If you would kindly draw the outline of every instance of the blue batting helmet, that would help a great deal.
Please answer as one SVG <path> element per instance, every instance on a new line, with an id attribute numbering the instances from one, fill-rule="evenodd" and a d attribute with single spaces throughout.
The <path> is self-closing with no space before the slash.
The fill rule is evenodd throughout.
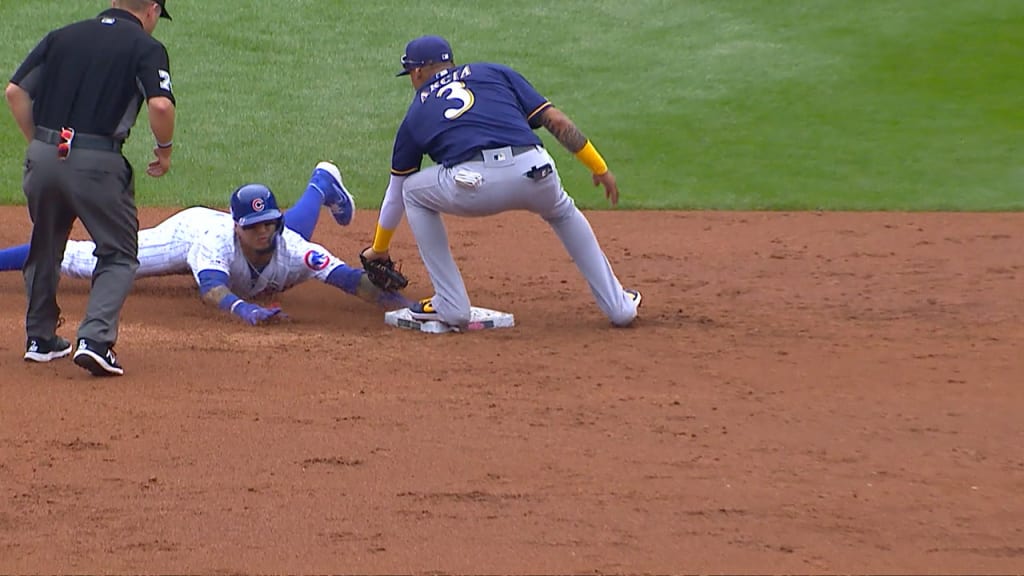
<path id="1" fill-rule="evenodd" d="M 283 216 L 278 206 L 275 196 L 267 186 L 260 184 L 247 184 L 238 188 L 231 196 L 230 207 L 233 220 L 240 226 L 245 226 L 272 220 L 281 220 Z"/>

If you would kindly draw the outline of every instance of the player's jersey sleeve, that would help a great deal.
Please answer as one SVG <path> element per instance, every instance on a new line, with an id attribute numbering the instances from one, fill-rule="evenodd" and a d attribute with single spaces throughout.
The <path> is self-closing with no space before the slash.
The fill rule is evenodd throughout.
<path id="1" fill-rule="evenodd" d="M 218 271 L 230 275 L 235 252 L 234 237 L 234 231 L 232 226 L 219 226 L 197 231 L 196 236 L 187 256 L 187 262 L 198 284 L 199 281 L 199 273 L 205 270 Z"/>
<path id="2" fill-rule="evenodd" d="M 393 149 L 391 169 L 392 174 L 398 176 L 407 176 L 420 170 L 424 153 L 423 149 L 416 143 L 408 123 L 408 114 L 400 126 L 396 134 Z"/>
<path id="3" fill-rule="evenodd" d="M 296 233 L 286 229 L 283 235 L 285 249 L 282 255 L 288 263 L 288 275 L 287 288 L 316 277 L 319 281 L 325 281 L 332 271 L 344 262 L 336 257 L 321 245 L 306 241 Z"/>
<path id="4" fill-rule="evenodd" d="M 393 231 L 398 227 L 405 212 L 403 187 L 406 176 L 397 176 L 393 174 L 389 177 L 389 182 L 381 206 L 378 221 L 379 226 L 383 229 Z"/>
<path id="5" fill-rule="evenodd" d="M 532 128 L 540 127 L 539 117 L 541 112 L 551 106 L 550 102 L 535 89 L 526 78 L 512 68 L 505 66 L 498 67 L 506 77 L 519 105 Z"/>

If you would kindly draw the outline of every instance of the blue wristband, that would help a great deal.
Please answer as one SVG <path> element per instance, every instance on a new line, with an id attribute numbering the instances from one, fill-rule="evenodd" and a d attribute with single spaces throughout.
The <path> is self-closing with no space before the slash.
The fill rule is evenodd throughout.
<path id="1" fill-rule="evenodd" d="M 234 305 L 241 300 L 239 297 L 232 293 L 229 293 L 223 297 L 218 304 L 218 307 L 223 310 L 233 312 L 234 310 Z"/>

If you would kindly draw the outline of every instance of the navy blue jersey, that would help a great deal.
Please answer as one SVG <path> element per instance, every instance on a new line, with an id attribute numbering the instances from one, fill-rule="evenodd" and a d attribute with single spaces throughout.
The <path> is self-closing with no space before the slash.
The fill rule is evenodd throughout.
<path id="1" fill-rule="evenodd" d="M 394 175 L 408 175 L 420 169 L 423 156 L 428 155 L 436 163 L 451 166 L 470 159 L 480 150 L 499 147 L 540 145 L 542 140 L 533 132 L 539 113 L 551 105 L 521 74 L 506 66 L 490 63 L 470 63 L 443 70 L 418 89 L 395 137 L 391 170 Z"/>

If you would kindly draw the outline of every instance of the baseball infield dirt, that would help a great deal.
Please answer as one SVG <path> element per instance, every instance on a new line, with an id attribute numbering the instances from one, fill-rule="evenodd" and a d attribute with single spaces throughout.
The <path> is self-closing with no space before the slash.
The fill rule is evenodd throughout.
<path id="1" fill-rule="evenodd" d="M 476 305 L 514 312 L 516 328 L 468 334 L 426 335 L 385 327 L 381 311 L 313 281 L 281 296 L 292 323 L 255 329 L 201 305 L 190 277 L 140 279 L 126 305 L 118 351 L 127 372 L 122 379 L 95 379 L 66 359 L 42 366 L 23 362 L 23 283 L 18 272 L 0 276 L 0 572 L 316 573 L 901 572 L 1020 572 L 1024 555 L 1024 214 L 862 213 L 702 213 L 609 211 L 588 214 L 619 276 L 645 294 L 641 318 L 632 329 L 611 329 L 552 232 L 526 213 L 448 222 L 452 245 Z M 370 235 L 375 215 L 364 211 L 349 230 L 323 218 L 314 239 L 354 262 Z M 416 297 L 429 295 L 429 283 L 404 223 L 393 244 Z M 72 337 L 83 312 L 88 282 L 63 280 L 64 336 Z M 0 242 L 13 245 L 29 238 L 26 210 L 0 209 Z M 144 210 L 141 224 L 154 226 L 169 210 Z"/>

